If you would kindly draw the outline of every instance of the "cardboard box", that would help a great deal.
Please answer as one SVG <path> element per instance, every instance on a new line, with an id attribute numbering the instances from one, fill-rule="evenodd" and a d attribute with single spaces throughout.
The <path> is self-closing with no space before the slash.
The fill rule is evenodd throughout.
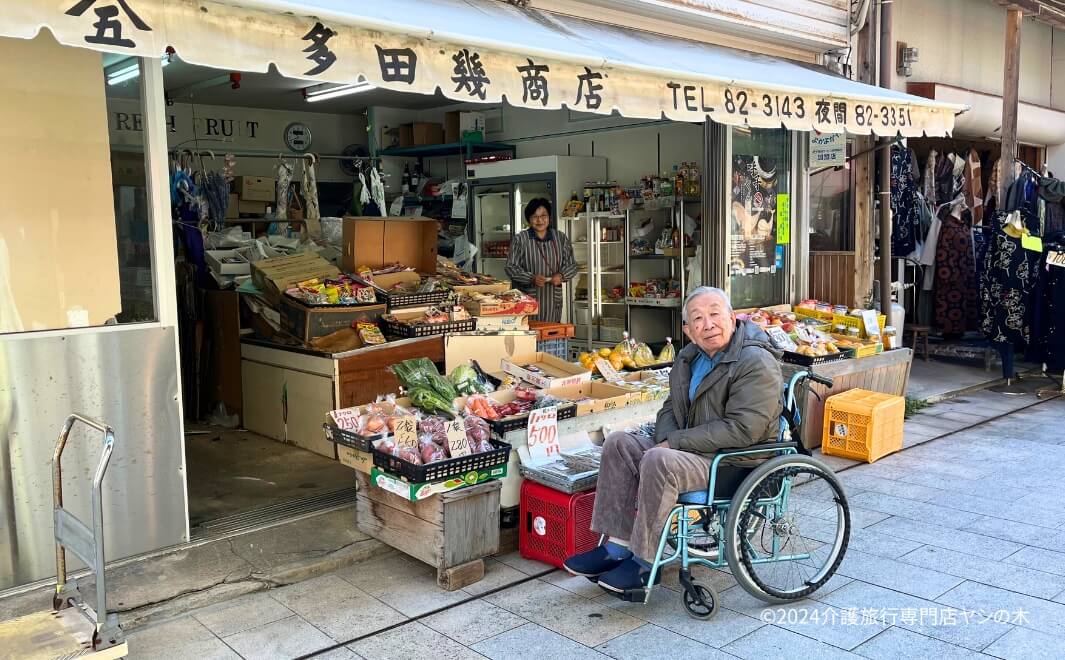
<path id="1" fill-rule="evenodd" d="M 539 308 L 537 300 L 529 295 L 522 299 L 515 302 L 508 302 L 488 303 L 468 298 L 463 298 L 462 303 L 473 316 L 500 316 L 533 315 L 537 313 Z"/>
<path id="2" fill-rule="evenodd" d="M 469 472 L 464 475 L 435 482 L 419 483 L 410 483 L 375 466 L 370 470 L 371 484 L 410 501 L 419 501 L 435 495 L 482 483 L 491 479 L 501 479 L 506 477 L 508 465 L 504 463 L 493 467 Z"/>
<path id="3" fill-rule="evenodd" d="M 271 177 L 245 176 L 240 176 L 234 178 L 233 188 L 237 193 L 240 199 L 246 201 L 276 202 L 276 180 Z"/>
<path id="4" fill-rule="evenodd" d="M 528 382 L 542 389 L 549 389 L 559 387 L 567 387 L 589 382 L 591 378 L 591 373 L 578 364 L 568 362 L 546 353 L 538 352 L 509 359 L 503 358 L 501 365 L 503 371 Z M 531 365 L 537 367 L 539 371 L 533 372 L 527 369 L 525 365 Z"/>
<path id="5" fill-rule="evenodd" d="M 241 250 L 233 249 L 228 250 L 209 250 L 205 251 L 205 259 L 211 270 L 221 275 L 250 275 L 250 263 L 243 255 Z"/>
<path id="6" fill-rule="evenodd" d="M 634 390 L 640 402 L 645 402 L 655 400 L 663 400 L 669 396 L 669 380 L 668 373 L 661 377 L 658 370 L 644 370 L 623 374 L 624 386 Z"/>
<path id="7" fill-rule="evenodd" d="M 506 292 L 512 288 L 509 282 L 503 282 L 505 283 L 493 284 L 469 285 L 455 285 L 451 288 L 459 294 L 478 293 L 486 293 L 493 294 Z"/>
<path id="8" fill-rule="evenodd" d="M 586 398 L 593 400 L 578 403 L 576 412 L 578 416 L 606 411 L 623 407 L 639 402 L 640 398 L 638 394 L 624 387 L 601 382 L 589 382 L 578 385 L 548 389 L 547 393 L 556 397 L 573 401 Z"/>
<path id="9" fill-rule="evenodd" d="M 237 209 L 238 217 L 241 215 L 250 215 L 260 217 L 264 216 L 266 212 L 267 202 L 261 201 L 252 201 L 239 199 L 237 203 Z"/>
<path id="10" fill-rule="evenodd" d="M 412 126 L 413 145 L 418 146 L 442 144 L 444 138 L 443 125 L 438 123 L 416 122 Z"/>
<path id="11" fill-rule="evenodd" d="M 444 120 L 444 142 L 450 144 L 468 141 L 477 142 L 484 142 L 484 137 L 486 120 L 483 112 L 454 111 L 445 113 Z"/>
<path id="12" fill-rule="evenodd" d="M 477 322 L 477 330 L 487 332 L 510 331 L 524 331 L 529 330 L 529 317 L 525 315 L 518 315 L 516 316 L 489 316 L 475 317 Z"/>
<path id="13" fill-rule="evenodd" d="M 372 268 L 379 268 L 391 263 L 400 263 L 425 273 L 435 273 L 437 269 L 437 245 L 438 221 L 431 218 L 416 217 L 394 218 L 345 216 L 342 221 L 342 247 L 341 268 L 352 273 L 359 266 L 368 266 Z"/>
<path id="14" fill-rule="evenodd" d="M 414 141 L 413 124 L 403 124 L 397 127 L 398 139 L 398 147 L 410 147 L 415 145 Z"/>
<path id="15" fill-rule="evenodd" d="M 284 291 L 302 281 L 315 278 L 337 278 L 341 273 L 337 268 L 320 257 L 308 252 L 295 255 L 258 261 L 251 264 L 251 276 L 255 285 L 272 304 L 279 305 Z"/>
<path id="16" fill-rule="evenodd" d="M 535 354 L 537 341 L 536 334 L 530 333 L 497 335 L 473 333 L 445 335 L 444 340 L 444 357 L 445 369 L 449 375 L 455 367 L 474 358 L 486 372 L 497 372 L 504 359 L 512 359 L 516 356 Z"/>
<path id="17" fill-rule="evenodd" d="M 235 193 L 230 193 L 228 196 L 228 201 L 225 219 L 235 219 L 239 217 L 239 196 Z"/>
<path id="18" fill-rule="evenodd" d="M 349 306 L 336 305 L 332 306 L 309 306 L 284 294 L 280 302 L 281 324 L 287 332 L 307 343 L 316 338 L 325 336 L 343 328 L 351 327 L 353 323 L 362 321 L 376 324 L 380 315 L 386 313 L 386 306 L 382 304 Z"/>
<path id="19" fill-rule="evenodd" d="M 365 452 L 343 445 L 337 445 L 337 450 L 338 460 L 344 465 L 352 468 L 366 474 L 370 474 L 373 467 L 372 458 L 372 454 Z"/>

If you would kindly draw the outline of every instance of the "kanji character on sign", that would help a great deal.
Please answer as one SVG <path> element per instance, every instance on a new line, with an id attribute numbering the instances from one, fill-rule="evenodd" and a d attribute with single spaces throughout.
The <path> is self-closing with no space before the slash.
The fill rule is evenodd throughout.
<path id="1" fill-rule="evenodd" d="M 152 31 L 149 25 L 143 21 L 129 5 L 126 0 L 113 0 L 93 10 L 99 20 L 91 25 L 96 29 L 96 35 L 85 35 L 85 41 L 91 43 L 132 48 L 136 47 L 136 43 L 131 39 L 123 38 L 123 26 L 119 19 L 120 10 L 136 29 L 148 32 Z M 67 15 L 79 17 L 99 0 L 80 0 L 64 13 Z"/>
<path id="2" fill-rule="evenodd" d="M 816 114 L 815 112 L 816 119 L 819 124 L 824 124 L 831 123 L 831 118 L 830 114 L 831 110 L 831 105 L 829 101 L 825 100 L 818 100 L 816 103 Z"/>
<path id="3" fill-rule="evenodd" d="M 408 48 L 387 49 L 375 44 L 379 61 L 381 74 L 383 82 L 400 82 L 412 85 L 415 80 L 416 74 L 417 55 L 412 49 Z"/>
<path id="4" fill-rule="evenodd" d="M 523 102 L 528 102 L 530 99 L 534 101 L 540 101 L 543 106 L 547 106 L 549 95 L 548 81 L 543 74 L 550 71 L 549 66 L 535 64 L 532 60 L 527 58 L 528 65 L 515 67 L 519 73 L 523 74 L 522 82 L 523 84 Z"/>
<path id="5" fill-rule="evenodd" d="M 597 109 L 601 106 L 602 98 L 599 93 L 603 88 L 603 84 L 597 84 L 594 80 L 602 80 L 604 76 L 601 72 L 594 72 L 588 67 L 584 67 L 585 73 L 577 76 L 579 84 L 575 103 L 580 103 L 583 97 L 587 108 L 593 110 Z"/>
<path id="6" fill-rule="evenodd" d="M 485 87 L 492 82 L 487 75 L 479 54 L 464 48 L 455 53 L 452 58 L 455 63 L 451 80 L 457 84 L 455 91 L 465 90 L 471 97 L 476 96 L 482 100 L 486 100 L 486 92 Z"/>
<path id="7" fill-rule="evenodd" d="M 310 53 L 306 59 L 311 61 L 317 65 L 306 72 L 305 75 L 316 75 L 328 69 L 337 60 L 336 56 L 327 45 L 327 41 L 338 34 L 333 30 L 326 27 L 320 22 L 316 22 L 315 26 L 301 39 L 312 43 L 301 52 Z"/>
<path id="8" fill-rule="evenodd" d="M 834 102 L 834 114 L 836 123 L 842 125 L 846 125 L 847 121 L 847 106 L 846 102 Z"/>

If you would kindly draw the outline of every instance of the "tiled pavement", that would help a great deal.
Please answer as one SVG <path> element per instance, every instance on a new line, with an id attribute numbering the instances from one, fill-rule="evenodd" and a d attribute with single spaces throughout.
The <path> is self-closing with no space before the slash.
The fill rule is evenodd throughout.
<path id="1" fill-rule="evenodd" d="M 130 637 L 131 658 L 294 658 L 337 647 L 313 657 L 382 659 L 424 657 L 553 658 L 779 658 L 1065 658 L 1065 495 L 1061 486 L 1065 465 L 1065 399 L 1039 402 L 1031 395 L 982 392 L 930 408 L 907 422 L 907 449 L 868 466 L 830 458 L 847 490 L 854 522 L 850 547 L 836 576 L 810 599 L 785 607 L 772 607 L 747 595 L 726 572 L 696 570 L 720 590 L 723 610 L 709 623 L 688 618 L 682 606 L 674 569 L 648 605 L 622 603 L 585 580 L 557 572 L 506 587 L 549 568 L 511 553 L 488 561 L 485 580 L 452 594 L 439 590 L 430 567 L 396 553 L 303 582 L 247 596 L 133 633 Z"/>

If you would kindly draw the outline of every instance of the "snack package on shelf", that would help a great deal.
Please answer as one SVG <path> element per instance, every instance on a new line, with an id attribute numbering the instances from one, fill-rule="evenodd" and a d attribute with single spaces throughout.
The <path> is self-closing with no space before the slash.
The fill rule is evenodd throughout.
<path id="1" fill-rule="evenodd" d="M 367 322 L 356 322 L 355 328 L 362 342 L 367 345 L 379 345 L 388 342 L 376 324 Z"/>
<path id="2" fill-rule="evenodd" d="M 285 291 L 286 295 L 307 305 L 346 305 L 371 304 L 376 302 L 376 295 L 373 288 L 358 282 L 346 276 L 342 276 L 336 279 L 322 279 L 316 278 L 301 282 Z"/>

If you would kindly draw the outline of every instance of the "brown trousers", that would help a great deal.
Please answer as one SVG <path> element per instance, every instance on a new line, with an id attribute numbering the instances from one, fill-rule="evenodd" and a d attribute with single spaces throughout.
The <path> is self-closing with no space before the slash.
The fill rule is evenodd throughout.
<path id="1" fill-rule="evenodd" d="M 591 526 L 593 531 L 623 540 L 628 539 L 631 552 L 649 563 L 655 560 L 662 529 L 680 493 L 707 488 L 711 458 L 703 455 L 655 446 L 653 438 L 616 431 L 607 437 L 604 444 Z"/>

